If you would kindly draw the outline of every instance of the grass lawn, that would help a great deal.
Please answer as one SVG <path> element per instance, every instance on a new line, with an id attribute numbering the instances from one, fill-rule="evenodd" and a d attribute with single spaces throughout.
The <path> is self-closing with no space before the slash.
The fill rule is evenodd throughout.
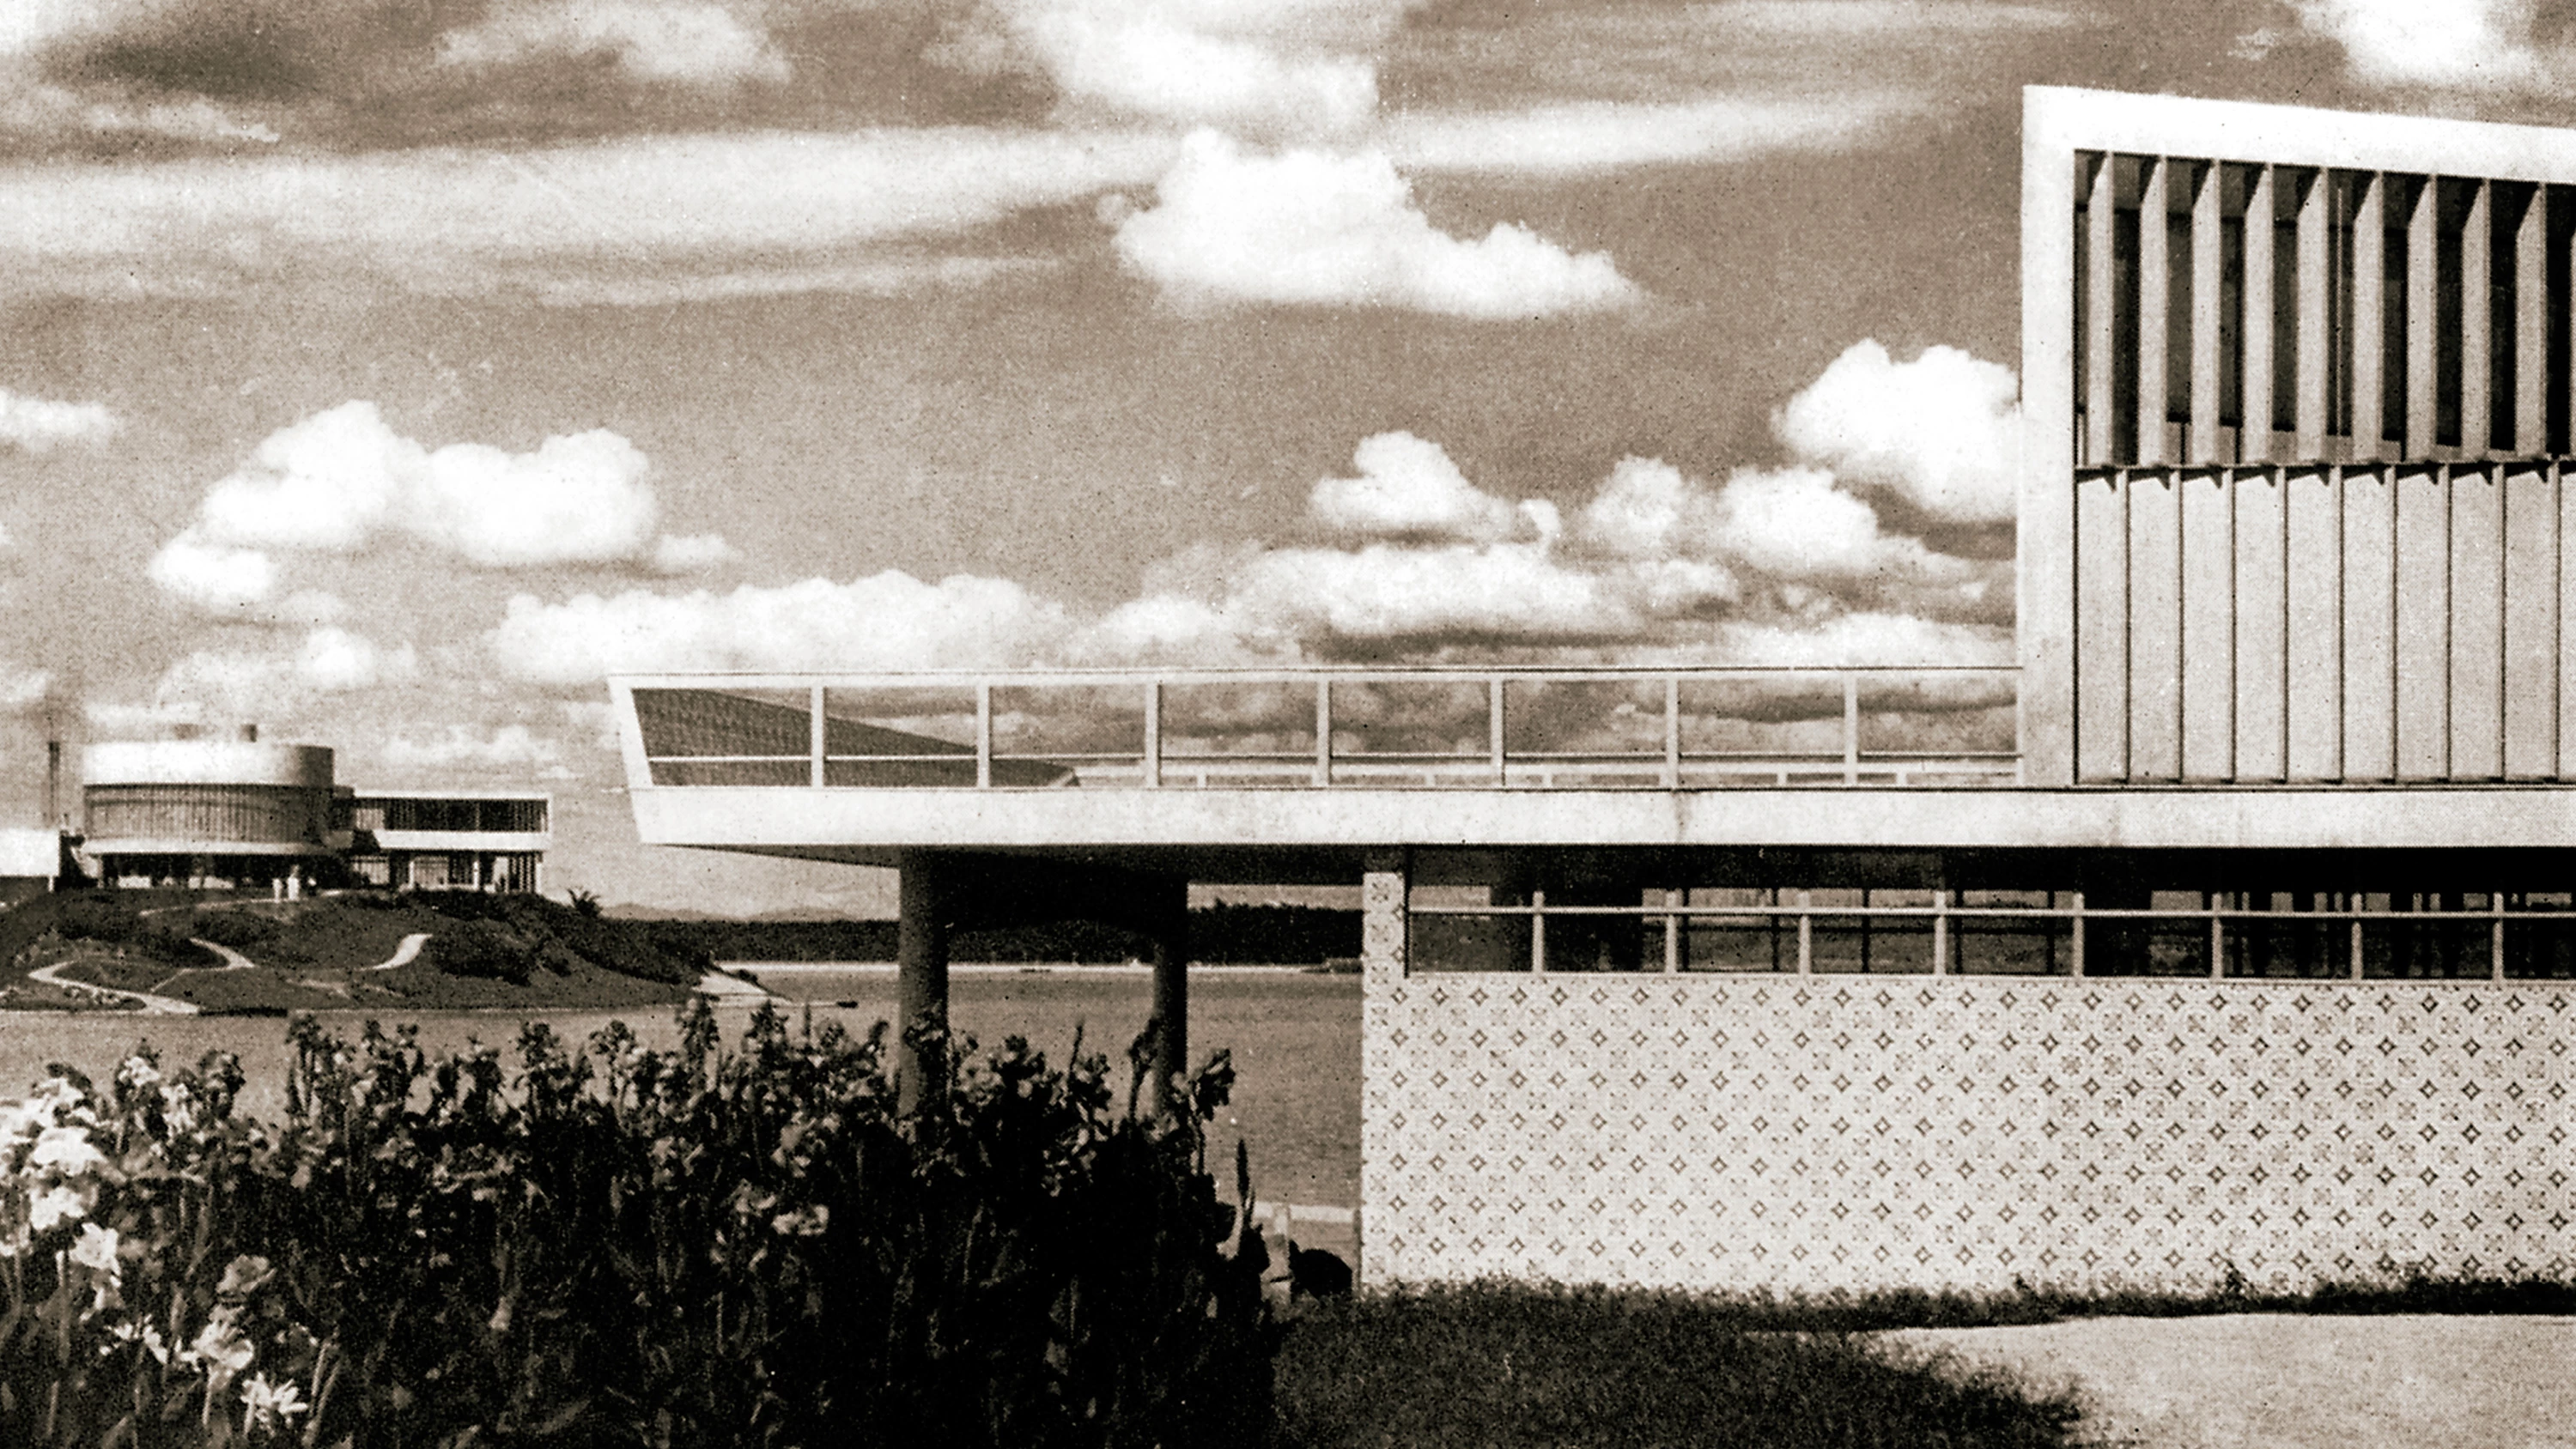
<path id="1" fill-rule="evenodd" d="M 1292 1325 L 1276 1365 L 1282 1443 L 1301 1449 L 1371 1446 L 1586 1449 L 1596 1446 L 1739 1445 L 1794 1449 L 1798 1446 L 2072 1446 L 2083 1408 L 2070 1393 L 1945 1358 L 1924 1356 L 1839 1333 L 1801 1333 L 1753 1329 L 1740 1305 L 1678 1296 L 1481 1284 L 1319 1303 Z"/>

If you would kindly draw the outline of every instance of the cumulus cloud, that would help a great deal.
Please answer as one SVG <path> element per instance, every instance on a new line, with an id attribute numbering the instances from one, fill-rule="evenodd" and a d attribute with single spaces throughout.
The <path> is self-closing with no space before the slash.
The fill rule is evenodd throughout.
<path id="1" fill-rule="evenodd" d="M 398 770 L 450 772 L 461 769 L 493 771 L 540 771 L 561 765 L 563 749 L 555 739 L 535 733 L 527 725 L 513 723 L 489 730 L 462 724 L 449 725 L 443 733 L 424 738 L 397 735 L 383 743 L 376 752 L 388 766 Z"/>
<path id="2" fill-rule="evenodd" d="M 106 406 L 94 403 L 70 403 L 17 394 L 0 388 L 0 446 L 42 455 L 64 446 L 97 444 L 114 435 L 122 425 Z"/>
<path id="3" fill-rule="evenodd" d="M 2563 46 L 2545 51 L 2533 43 L 2539 14 L 2536 0 L 2291 0 L 2304 29 L 2340 43 L 2358 80 L 2375 85 L 2526 89 L 2550 85 L 2571 68 Z"/>
<path id="4" fill-rule="evenodd" d="M 184 532 L 156 554 L 147 566 L 147 575 L 154 584 L 175 599 L 211 614 L 238 611 L 267 601 L 274 592 L 278 576 L 274 561 L 263 551 L 211 543 L 191 532 Z"/>
<path id="5" fill-rule="evenodd" d="M 1070 627 L 1065 608 L 1009 581 L 960 575 L 931 584 L 891 570 L 845 583 L 819 578 L 773 587 L 745 585 L 725 595 L 703 590 L 675 597 L 637 588 L 609 597 L 586 593 L 557 604 L 517 595 L 486 642 L 505 674 L 550 685 L 585 683 L 618 671 L 904 669 L 1019 665 L 1041 658 L 1064 639 Z"/>
<path id="6" fill-rule="evenodd" d="M 441 37 L 438 64 L 483 69 L 551 58 L 608 59 L 633 80 L 724 87 L 750 81 L 785 81 L 790 67 L 758 22 L 711 0 L 539 0 L 493 7 L 478 24 Z"/>
<path id="7" fill-rule="evenodd" d="M 1480 319 L 1513 319 L 1613 309 L 1635 304 L 1642 296 L 1605 253 L 1573 253 L 1513 223 L 1497 223 L 1483 238 L 1468 240 L 1441 232 L 1413 203 L 1410 187 L 1382 151 L 1337 154 L 1299 148 L 1272 155 L 1251 151 L 1216 131 L 1193 132 L 1179 161 L 1157 184 L 1157 205 L 1125 217 L 1114 240 L 1125 263 L 1183 302 L 1238 300 L 1294 304 L 1383 306 Z"/>
<path id="8" fill-rule="evenodd" d="M 1327 529 L 1376 537 L 1418 536 L 1474 542 L 1498 541 L 1514 533 L 1521 514 L 1509 502 L 1474 487 L 1440 446 L 1405 431 L 1372 435 L 1358 446 L 1355 456 L 1359 477 L 1322 479 L 1312 489 L 1310 514 Z"/>
<path id="9" fill-rule="evenodd" d="M 161 550 L 147 570 L 153 581 L 176 599 L 215 613 L 267 602 L 279 582 L 271 549 L 350 554 L 391 533 L 405 534 L 486 569 L 565 564 L 630 564 L 668 572 L 700 571 L 732 556 L 730 546 L 717 535 L 670 536 L 659 533 L 660 509 L 644 454 L 625 438 L 606 429 L 550 438 L 528 454 L 467 442 L 432 450 L 393 431 L 372 402 L 354 401 L 293 423 L 265 438 L 242 468 L 209 487 L 195 522 Z"/>
<path id="10" fill-rule="evenodd" d="M 1076 101 L 1158 120 L 1263 133 L 1306 134 L 1348 131 L 1368 122 L 1379 99 L 1373 50 L 1410 5 L 1408 0 L 1008 0 L 998 6 L 1010 34 L 1060 88 Z"/>
<path id="11" fill-rule="evenodd" d="M 2016 507 L 2020 424 L 2016 379 L 2009 369 L 1946 346 L 1930 346 L 1913 362 L 1897 363 L 1881 343 L 1866 339 L 1846 351 L 1784 407 L 1774 422 L 1781 439 L 1799 458 L 1831 469 L 1845 481 L 1892 490 L 1935 519 L 1983 525 L 2010 520 Z"/>
<path id="12" fill-rule="evenodd" d="M 345 628 L 328 625 L 309 629 L 301 639 L 256 649 L 205 649 L 192 652 L 167 667 L 143 702 L 98 702 L 89 711 L 92 721 L 115 732 L 132 732 L 155 724 L 270 720 L 291 715 L 321 698 L 368 689 L 418 673 L 417 655 L 409 644 L 389 648 Z"/>

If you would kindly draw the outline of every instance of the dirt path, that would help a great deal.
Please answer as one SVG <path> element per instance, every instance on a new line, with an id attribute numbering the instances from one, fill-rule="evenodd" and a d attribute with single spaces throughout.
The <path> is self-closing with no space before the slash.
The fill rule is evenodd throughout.
<path id="1" fill-rule="evenodd" d="M 378 971 L 394 970 L 413 961 L 427 942 L 431 939 L 431 933 L 412 933 L 405 936 L 398 944 L 393 954 L 385 961 L 367 969 Z"/>
<path id="2" fill-rule="evenodd" d="M 27 972 L 28 978 L 61 988 L 90 992 L 138 1002 L 144 1015 L 198 1015 L 201 1009 L 192 1003 L 156 994 L 61 978 L 57 974 L 66 963 L 57 963 Z"/>
<path id="3" fill-rule="evenodd" d="M 2042 1385 L 2073 1381 L 2095 1406 L 2083 1442 L 2151 1449 L 2576 1449 L 2576 1318 L 2530 1317 L 2226 1315 L 2175 1319 L 2106 1318 L 2027 1327 L 1908 1331 L 1886 1335 L 1895 1342 L 1952 1351 L 1970 1362 L 2011 1366 Z"/>

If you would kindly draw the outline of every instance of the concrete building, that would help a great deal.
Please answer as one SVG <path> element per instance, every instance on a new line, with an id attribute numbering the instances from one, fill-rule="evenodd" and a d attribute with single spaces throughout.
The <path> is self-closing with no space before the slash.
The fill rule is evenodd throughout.
<path id="1" fill-rule="evenodd" d="M 497 791 L 357 791 L 335 784 L 333 750 L 318 746 L 262 742 L 247 728 L 232 740 L 194 738 L 93 744 L 83 751 L 84 826 L 79 854 L 103 884 L 133 886 L 180 884 L 299 891 L 306 886 L 361 884 L 533 891 L 542 889 L 542 855 L 551 845 L 549 796 Z"/>
<path id="2" fill-rule="evenodd" d="M 2019 664 L 1997 670 L 1542 669 L 622 678 L 611 682 L 643 841 L 899 867 L 906 1011 L 943 1008 L 946 933 L 1002 912 L 1122 913 L 1160 939 L 1164 1066 L 1182 1061 L 1188 882 L 1357 882 L 1364 902 L 1363 1278 L 1380 1283 L 1507 1275 L 1694 1288 L 1832 1289 L 2303 1283 L 2382 1272 L 2576 1274 L 2576 1198 L 2566 1165 L 2576 990 L 2576 573 L 2569 569 L 2576 132 L 2036 88 L 2025 116 Z"/>
<path id="3" fill-rule="evenodd" d="M 367 789 L 348 794 L 343 805 L 352 837 L 347 864 L 352 878 L 370 884 L 425 888 L 465 888 L 520 892 L 543 892 L 543 856 L 551 843 L 549 797 L 521 793 Z"/>

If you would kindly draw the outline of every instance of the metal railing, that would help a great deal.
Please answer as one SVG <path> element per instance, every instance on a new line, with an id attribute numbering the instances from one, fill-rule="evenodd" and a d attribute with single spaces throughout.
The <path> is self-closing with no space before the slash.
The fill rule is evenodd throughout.
<path id="1" fill-rule="evenodd" d="M 1737 785 L 2014 784 L 2020 763 L 2012 742 L 2017 670 L 2007 667 L 1877 668 L 1744 667 L 1661 669 L 1452 668 L 650 676 L 611 681 L 652 784 L 900 788 L 1478 788 L 1681 789 Z"/>

